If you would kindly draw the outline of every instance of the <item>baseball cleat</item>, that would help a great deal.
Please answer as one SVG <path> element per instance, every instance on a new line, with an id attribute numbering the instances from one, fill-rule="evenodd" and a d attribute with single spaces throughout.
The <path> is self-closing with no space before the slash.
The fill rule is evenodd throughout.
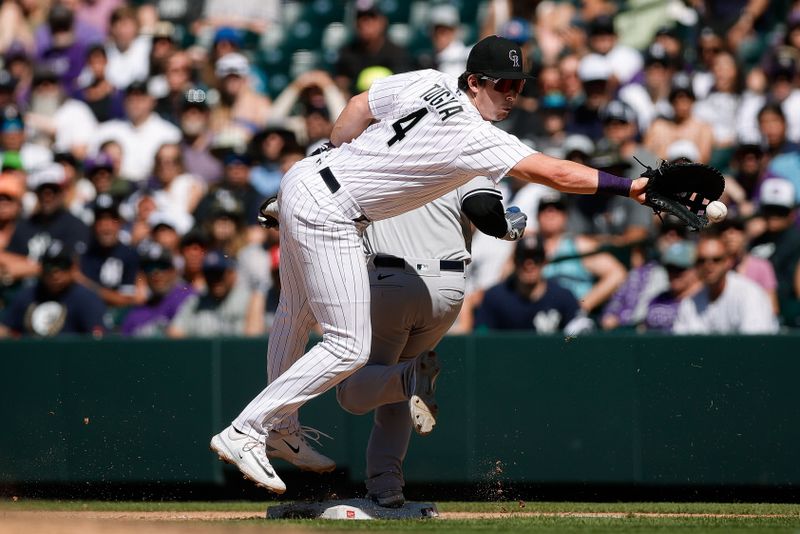
<path id="1" fill-rule="evenodd" d="M 400 508 L 404 506 L 405 500 L 402 490 L 396 489 L 392 489 L 374 493 L 368 493 L 367 498 L 382 507 L 391 508 Z"/>
<path id="2" fill-rule="evenodd" d="M 421 435 L 426 435 L 430 433 L 435 425 L 438 412 L 438 405 L 435 399 L 435 382 L 440 371 L 440 367 L 435 352 L 427 351 L 419 356 L 414 363 L 413 390 L 409 400 L 409 405 L 412 424 L 416 432 Z"/>
<path id="3" fill-rule="evenodd" d="M 286 486 L 274 470 L 267 457 L 264 442 L 251 437 L 236 430 L 232 426 L 228 427 L 218 434 L 212 437 L 210 444 L 210 449 L 218 454 L 220 459 L 237 467 L 245 478 L 270 491 L 280 494 L 286 492 Z"/>
<path id="4" fill-rule="evenodd" d="M 320 436 L 331 437 L 326 434 L 307 426 L 301 426 L 297 432 L 285 434 L 271 431 L 266 442 L 266 452 L 268 457 L 283 459 L 303 470 L 319 473 L 325 473 L 333 471 L 336 466 L 335 461 L 318 452 L 308 443 L 307 438 L 321 445 L 319 441 Z"/>

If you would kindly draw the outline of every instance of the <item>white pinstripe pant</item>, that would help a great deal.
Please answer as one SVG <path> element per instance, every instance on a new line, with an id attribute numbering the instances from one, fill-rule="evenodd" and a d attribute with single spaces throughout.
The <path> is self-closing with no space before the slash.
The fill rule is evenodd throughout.
<path id="1" fill-rule="evenodd" d="M 268 363 L 269 385 L 256 396 L 233 422 L 235 428 L 256 438 L 266 435 L 269 431 L 297 425 L 296 410 L 303 404 L 334 386 L 366 363 L 371 345 L 370 292 L 366 261 L 361 242 L 359 225 L 353 221 L 361 215 L 357 205 L 342 187 L 333 195 L 316 171 L 314 161 L 308 159 L 297 163 L 282 180 L 280 193 L 281 295 L 268 345 Z M 323 339 L 304 355 L 309 329 L 316 319 L 323 331 Z"/>

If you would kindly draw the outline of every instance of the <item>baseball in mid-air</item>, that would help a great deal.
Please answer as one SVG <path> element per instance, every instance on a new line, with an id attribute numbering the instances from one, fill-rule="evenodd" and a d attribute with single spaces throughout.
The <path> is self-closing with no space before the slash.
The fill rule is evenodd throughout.
<path id="1" fill-rule="evenodd" d="M 717 223 L 725 219 L 728 210 L 725 204 L 719 201 L 711 201 L 706 208 L 706 214 L 709 221 L 713 223 Z"/>

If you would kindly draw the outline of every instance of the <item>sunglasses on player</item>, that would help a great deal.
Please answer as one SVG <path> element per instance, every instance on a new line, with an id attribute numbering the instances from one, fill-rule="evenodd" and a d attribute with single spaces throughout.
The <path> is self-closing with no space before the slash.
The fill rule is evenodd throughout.
<path id="1" fill-rule="evenodd" d="M 526 79 L 511 79 L 493 78 L 483 75 L 479 79 L 492 82 L 496 91 L 503 93 L 513 90 L 518 93 L 521 92 L 525 84 Z"/>

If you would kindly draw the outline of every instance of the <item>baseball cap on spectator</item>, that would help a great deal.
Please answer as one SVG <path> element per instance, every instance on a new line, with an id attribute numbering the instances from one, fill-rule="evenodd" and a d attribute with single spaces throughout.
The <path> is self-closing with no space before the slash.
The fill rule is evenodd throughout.
<path id="1" fill-rule="evenodd" d="M 126 87 L 125 91 L 125 95 L 127 96 L 135 94 L 142 95 L 148 95 L 148 85 L 146 81 L 142 80 L 135 80 Z"/>
<path id="2" fill-rule="evenodd" d="M 204 248 L 207 248 L 209 244 L 209 239 L 206 233 L 201 228 L 193 228 L 182 237 L 180 243 L 181 248 L 193 245 L 198 245 Z"/>
<path id="3" fill-rule="evenodd" d="M 606 14 L 602 14 L 589 21 L 588 28 L 588 36 L 599 35 L 614 35 L 616 34 L 614 26 L 614 17 Z"/>
<path id="4" fill-rule="evenodd" d="M 59 78 L 54 70 L 46 66 L 39 66 L 34 69 L 32 83 L 32 87 L 35 88 L 42 84 L 47 83 L 59 84 Z"/>
<path id="5" fill-rule="evenodd" d="M 600 81 L 606 81 L 612 76 L 612 70 L 607 58 L 599 54 L 586 54 L 580 61 L 577 70 L 578 78 L 583 82 Z"/>
<path id="6" fill-rule="evenodd" d="M 60 3 L 56 3 L 50 8 L 48 16 L 48 24 L 52 33 L 71 31 L 74 19 L 74 14 L 72 10 Z"/>
<path id="7" fill-rule="evenodd" d="M 14 40 L 7 48 L 3 57 L 6 67 L 8 67 L 8 64 L 14 61 L 21 60 L 26 62 L 30 60 L 30 55 L 24 44 L 17 40 Z"/>
<path id="8" fill-rule="evenodd" d="M 203 263 L 203 272 L 207 274 L 210 273 L 217 273 L 236 268 L 236 261 L 228 256 L 218 251 L 210 251 L 205 257 Z"/>
<path id="9" fill-rule="evenodd" d="M 751 154 L 755 155 L 759 157 L 764 154 L 764 149 L 760 143 L 755 142 L 751 142 L 746 140 L 738 144 L 734 152 L 734 157 L 741 158 L 747 155 Z"/>
<path id="10" fill-rule="evenodd" d="M 672 266 L 684 269 L 690 268 L 695 264 L 696 258 L 696 248 L 694 244 L 687 240 L 682 240 L 671 244 L 665 249 L 661 255 L 661 263 L 665 266 Z"/>
<path id="11" fill-rule="evenodd" d="M 24 131 L 24 123 L 22 118 L 19 114 L 14 116 L 8 116 L 4 117 L 0 126 L 0 133 L 7 133 Z"/>
<path id="12" fill-rule="evenodd" d="M 629 105 L 619 100 L 613 100 L 600 110 L 600 118 L 605 123 L 612 121 L 617 121 L 625 123 L 636 123 L 636 113 Z"/>
<path id="13" fill-rule="evenodd" d="M 558 191 L 553 190 L 546 192 L 539 198 L 538 209 L 540 211 L 547 207 L 551 206 L 563 211 L 567 210 L 567 203 L 566 196 Z"/>
<path id="14" fill-rule="evenodd" d="M 242 48 L 242 37 L 237 29 L 230 27 L 220 27 L 216 32 L 213 39 L 213 45 L 216 45 L 221 42 L 226 42 L 231 43 L 235 48 Z"/>
<path id="15" fill-rule="evenodd" d="M 232 52 L 223 56 L 216 62 L 215 69 L 215 73 L 218 78 L 223 78 L 230 75 L 245 77 L 249 73 L 250 65 L 249 60 L 243 55 L 237 52 Z"/>
<path id="16" fill-rule="evenodd" d="M 644 55 L 644 61 L 645 67 L 656 65 L 660 65 L 667 68 L 675 66 L 675 60 L 668 53 L 664 46 L 658 43 L 653 43 L 646 51 Z"/>
<path id="17" fill-rule="evenodd" d="M 661 26 L 656 30 L 655 37 L 667 36 L 675 39 L 679 39 L 679 34 L 675 26 Z"/>
<path id="18" fill-rule="evenodd" d="M 26 191 L 21 181 L 16 176 L 6 175 L 0 175 L 0 195 L 6 196 L 16 200 L 20 199 Z"/>
<path id="19" fill-rule="evenodd" d="M 174 41 L 175 33 L 175 26 L 171 22 L 167 21 L 158 21 L 153 28 L 152 37 L 153 40 L 160 39 L 165 39 L 170 41 Z"/>
<path id="20" fill-rule="evenodd" d="M 377 4 L 374 0 L 356 0 L 356 17 L 367 16 L 376 17 L 383 15 Z"/>
<path id="21" fill-rule="evenodd" d="M 700 155 L 698 147 L 694 142 L 687 139 L 681 139 L 674 142 L 667 146 L 666 153 L 666 159 L 669 161 L 674 161 L 682 158 L 686 158 L 690 161 L 695 162 L 700 159 Z"/>
<path id="22" fill-rule="evenodd" d="M 169 250 L 157 243 L 153 242 L 146 242 L 138 249 L 141 267 L 145 272 L 149 272 L 155 269 L 165 270 L 174 268 L 173 257 Z"/>
<path id="23" fill-rule="evenodd" d="M 600 170 L 626 170 L 631 167 L 631 163 L 627 160 L 623 158 L 619 150 L 614 148 L 601 152 L 595 153 L 592 158 L 590 164 L 593 167 Z"/>
<path id="24" fill-rule="evenodd" d="M 187 109 L 194 108 L 205 111 L 209 111 L 208 96 L 206 91 L 200 88 L 193 88 L 184 92 L 184 96 L 182 104 L 182 111 Z"/>
<path id="25" fill-rule="evenodd" d="M 562 146 L 564 153 L 567 158 L 574 152 L 578 152 L 586 156 L 590 156 L 594 153 L 595 147 L 593 141 L 587 136 L 580 134 L 572 134 L 567 136 Z"/>
<path id="26" fill-rule="evenodd" d="M 524 18 L 516 17 L 507 21 L 501 26 L 499 34 L 502 37 L 520 45 L 529 41 L 533 35 L 532 27 L 530 21 Z"/>
<path id="27" fill-rule="evenodd" d="M 6 151 L 2 153 L 2 157 L 0 160 L 0 169 L 19 170 L 24 170 L 24 167 L 20 153 L 17 151 Z"/>
<path id="28" fill-rule="evenodd" d="M 39 259 L 44 271 L 48 271 L 52 269 L 57 269 L 66 270 L 73 266 L 74 260 L 73 254 L 69 250 L 65 248 L 62 242 L 57 240 L 51 243 L 45 250 Z"/>
<path id="29" fill-rule="evenodd" d="M 119 204 L 110 194 L 100 194 L 95 199 L 93 203 L 93 213 L 96 222 L 101 215 L 110 215 L 116 219 L 120 219 Z"/>
<path id="30" fill-rule="evenodd" d="M 62 165 L 57 163 L 51 163 L 32 172 L 28 176 L 28 188 L 35 191 L 45 186 L 56 186 L 60 188 L 65 184 L 67 176 Z"/>
<path id="31" fill-rule="evenodd" d="M 100 152 L 96 156 L 87 158 L 84 162 L 84 168 L 86 175 L 90 177 L 100 170 L 106 170 L 110 172 L 113 171 L 114 165 L 110 156 L 104 152 Z"/>
<path id="32" fill-rule="evenodd" d="M 565 111 L 567 107 L 567 99 L 561 92 L 555 91 L 551 91 L 540 98 L 540 107 L 543 111 L 560 112 Z"/>
<path id="33" fill-rule="evenodd" d="M 451 28 L 457 28 L 460 23 L 460 19 L 458 9 L 454 6 L 450 4 L 440 4 L 431 8 L 430 15 L 430 23 L 431 27 L 441 26 Z"/>
<path id="34" fill-rule="evenodd" d="M 532 260 L 537 263 L 542 264 L 546 258 L 545 250 L 541 241 L 537 236 L 533 235 L 531 236 L 526 236 L 517 243 L 514 254 L 514 260 L 517 265 L 521 264 L 526 260 Z"/>
<path id="35" fill-rule="evenodd" d="M 53 153 L 53 161 L 57 163 L 66 164 L 76 169 L 80 168 L 80 163 L 76 157 L 70 152 L 66 151 L 61 151 Z"/>
<path id="36" fill-rule="evenodd" d="M 496 36 L 489 36 L 475 44 L 468 55 L 466 70 L 472 73 L 480 73 L 493 78 L 516 79 L 528 79 L 532 77 L 523 72 L 521 50 L 518 44 L 508 39 Z"/>
<path id="37" fill-rule="evenodd" d="M 238 222 L 243 221 L 244 211 L 243 207 L 240 201 L 234 197 L 229 195 L 218 195 L 212 203 L 210 209 L 210 216 L 213 218 L 226 217 Z"/>
<path id="38" fill-rule="evenodd" d="M 741 231 L 745 231 L 746 227 L 745 219 L 740 215 L 730 215 L 721 221 L 713 225 L 716 231 L 721 234 L 727 230 L 732 228 Z"/>
<path id="39" fill-rule="evenodd" d="M 768 178 L 761 184 L 759 195 L 759 204 L 761 209 L 779 208 L 787 211 L 787 213 L 796 206 L 796 194 L 794 185 L 790 181 L 783 178 Z"/>
<path id="40" fill-rule="evenodd" d="M 771 56 L 767 62 L 766 69 L 767 76 L 772 80 L 781 79 L 785 79 L 792 80 L 797 72 L 797 51 L 788 47 L 780 47 Z"/>
<path id="41" fill-rule="evenodd" d="M 690 77 L 684 73 L 678 73 L 673 77 L 668 99 L 670 102 L 680 95 L 684 95 L 694 100 L 695 96 Z"/>

